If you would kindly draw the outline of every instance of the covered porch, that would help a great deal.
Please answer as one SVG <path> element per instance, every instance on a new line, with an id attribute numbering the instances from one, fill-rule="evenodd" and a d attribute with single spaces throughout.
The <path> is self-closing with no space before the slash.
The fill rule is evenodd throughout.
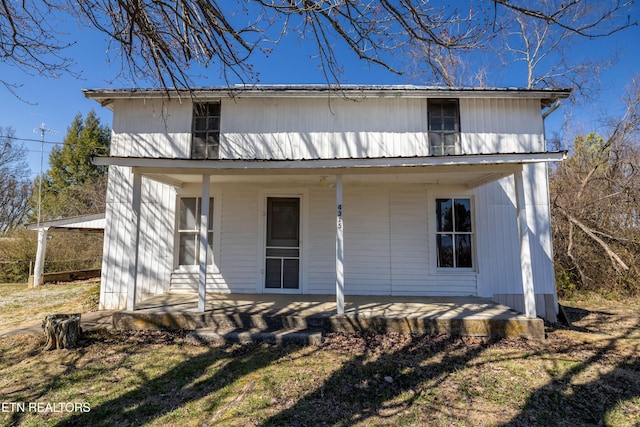
<path id="1" fill-rule="evenodd" d="M 347 296 L 344 302 L 343 313 L 337 314 L 336 295 L 234 294 L 207 293 L 205 311 L 199 310 L 199 296 L 195 293 L 166 293 L 138 303 L 134 311 L 118 311 L 113 314 L 113 327 L 121 330 L 144 329 L 180 329 L 191 330 L 195 336 L 207 340 L 213 336 L 218 341 L 230 336 L 244 333 L 250 336 L 269 336 L 306 333 L 378 333 L 395 332 L 416 334 L 493 337 L 508 338 L 521 337 L 544 339 L 544 323 L 542 319 L 529 317 L 506 306 L 484 298 L 474 297 L 418 297 L 380 296 Z"/>
<path id="2" fill-rule="evenodd" d="M 345 227 L 343 212 L 352 206 L 343 202 L 343 187 L 349 188 L 353 183 L 371 178 L 390 179 L 397 183 L 420 183 L 435 186 L 443 184 L 471 190 L 506 177 L 512 177 L 515 196 L 515 219 L 517 231 L 519 267 L 515 278 L 522 283 L 521 293 L 524 303 L 520 309 L 529 320 L 536 317 L 536 295 L 534 291 L 531 253 L 529 241 L 530 236 L 525 199 L 525 180 L 524 166 L 562 160 L 564 153 L 541 152 L 504 154 L 400 158 L 296 160 L 213 160 L 161 159 L 121 157 L 95 158 L 94 164 L 124 167 L 132 172 L 132 197 L 128 200 L 131 229 L 129 246 L 128 275 L 126 282 L 126 310 L 130 312 L 145 309 L 138 290 L 141 194 L 143 177 L 178 189 L 188 185 L 199 185 L 201 202 L 199 209 L 199 253 L 196 277 L 197 286 L 196 311 L 205 314 L 208 310 L 208 297 L 207 252 L 210 245 L 207 227 L 211 213 L 207 201 L 217 186 L 227 182 L 241 182 L 246 179 L 267 178 L 281 183 L 318 179 L 323 186 L 329 186 L 335 193 L 334 227 L 335 239 L 335 294 L 332 291 L 333 313 L 338 316 L 346 315 L 345 294 L 351 293 L 345 286 L 345 273 L 351 267 L 344 257 Z M 306 293 L 303 287 L 294 297 L 303 301 Z M 279 295 L 269 293 L 268 300 L 276 299 Z M 527 182 L 527 188 L 533 188 L 533 182 Z M 255 292 L 260 293 L 259 282 Z"/>

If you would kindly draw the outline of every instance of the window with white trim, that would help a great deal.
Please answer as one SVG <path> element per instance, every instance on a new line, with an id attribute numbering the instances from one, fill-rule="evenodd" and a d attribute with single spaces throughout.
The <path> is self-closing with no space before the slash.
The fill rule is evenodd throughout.
<path id="1" fill-rule="evenodd" d="M 460 133 L 459 104 L 457 99 L 430 99 L 427 103 L 429 144 L 430 154 L 439 156 L 446 155 L 461 154 L 460 141 Z"/>
<path id="2" fill-rule="evenodd" d="M 220 119 L 221 109 L 219 101 L 213 103 L 198 103 L 194 104 L 192 127 L 192 136 L 191 159 L 219 159 L 220 131 Z"/>
<path id="3" fill-rule="evenodd" d="M 199 252 L 200 248 L 199 241 L 200 215 L 201 197 L 182 197 L 179 201 L 178 242 L 178 265 L 182 266 L 195 265 L 199 264 Z M 207 264 L 212 266 L 213 262 L 213 216 L 214 198 L 209 198 L 208 239 Z"/>
<path id="4" fill-rule="evenodd" d="M 472 214 L 472 204 L 470 198 L 438 198 L 436 201 L 436 229 L 437 263 L 437 268 L 464 268 L 471 269 L 474 265 L 473 257 L 474 249 L 474 240 Z"/>

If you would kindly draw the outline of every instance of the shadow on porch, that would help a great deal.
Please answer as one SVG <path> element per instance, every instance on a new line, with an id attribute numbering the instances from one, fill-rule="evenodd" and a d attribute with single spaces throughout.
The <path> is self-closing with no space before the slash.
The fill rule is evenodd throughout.
<path id="1" fill-rule="evenodd" d="M 206 312 L 197 312 L 197 293 L 167 293 L 141 301 L 135 311 L 118 311 L 113 314 L 114 329 L 126 330 L 135 329 L 179 329 L 196 331 L 190 335 L 198 341 L 217 342 L 259 340 L 271 342 L 280 342 L 287 338 L 293 341 L 313 342 L 321 339 L 321 334 L 331 332 L 354 333 L 371 333 L 400 332 L 416 334 L 467 336 L 544 338 L 544 324 L 542 318 L 530 319 L 508 307 L 483 298 L 473 297 L 434 297 L 346 296 L 344 315 L 336 314 L 335 295 L 229 294 L 207 294 Z"/>

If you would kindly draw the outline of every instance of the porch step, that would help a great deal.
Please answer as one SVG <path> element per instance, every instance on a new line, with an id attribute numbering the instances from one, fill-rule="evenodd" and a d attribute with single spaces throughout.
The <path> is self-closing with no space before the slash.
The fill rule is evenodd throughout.
<path id="1" fill-rule="evenodd" d="M 521 316 L 511 316 L 504 318 L 480 317 L 472 316 L 462 317 L 399 315 L 391 316 L 341 315 L 318 313 L 307 316 L 246 313 L 242 312 L 228 313 L 207 312 L 203 313 L 186 311 L 176 312 L 143 310 L 134 312 L 120 311 L 113 313 L 113 325 L 115 330 L 160 329 L 173 329 L 211 331 L 204 334 L 213 337 L 213 334 L 243 337 L 247 335 L 263 333 L 262 339 L 276 340 L 295 331 L 311 331 L 357 333 L 380 333 L 393 332 L 434 335 L 445 334 L 461 336 L 525 337 L 539 339 L 544 339 L 544 322 L 540 319 L 528 319 Z"/>
<path id="2" fill-rule="evenodd" d="M 261 342 L 270 344 L 285 345 L 289 344 L 310 345 L 320 345 L 322 342 L 322 331 L 316 330 L 284 329 L 272 331 L 266 331 L 258 329 L 244 330 L 231 330 L 227 331 L 215 329 L 196 329 L 189 333 L 186 338 L 187 343 L 194 344 L 217 345 L 224 345 L 234 343 L 247 344 Z"/>

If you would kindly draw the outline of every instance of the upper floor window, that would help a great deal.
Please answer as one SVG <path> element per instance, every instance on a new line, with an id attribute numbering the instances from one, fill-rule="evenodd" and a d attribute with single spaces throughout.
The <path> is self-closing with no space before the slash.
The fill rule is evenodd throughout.
<path id="1" fill-rule="evenodd" d="M 446 199 L 436 199 L 436 223 L 437 265 L 440 268 L 473 268 L 473 239 L 472 216 L 472 208 L 471 199 L 467 198 L 448 198 Z"/>
<path id="2" fill-rule="evenodd" d="M 220 102 L 214 103 L 198 103 L 194 104 L 192 128 L 192 139 L 191 158 L 196 159 L 217 159 L 219 155 L 220 129 Z"/>
<path id="3" fill-rule="evenodd" d="M 459 109 L 458 99 L 433 99 L 428 101 L 428 123 L 430 155 L 441 155 L 460 154 L 460 132 Z"/>

